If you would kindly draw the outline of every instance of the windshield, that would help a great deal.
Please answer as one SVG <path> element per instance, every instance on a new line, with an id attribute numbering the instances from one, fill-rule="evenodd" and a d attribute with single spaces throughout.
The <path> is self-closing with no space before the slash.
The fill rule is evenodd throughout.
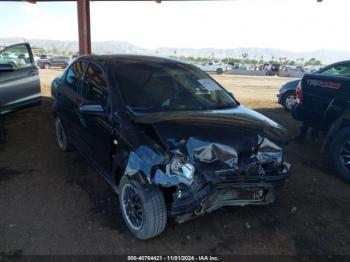
<path id="1" fill-rule="evenodd" d="M 171 111 L 182 111 L 201 110 L 231 108 L 238 104 L 232 96 L 228 93 L 217 83 L 204 72 L 190 65 L 178 63 L 159 63 L 135 62 L 133 63 L 119 64 L 115 66 L 114 71 L 122 93 L 127 104 L 132 110 L 144 112 Z"/>

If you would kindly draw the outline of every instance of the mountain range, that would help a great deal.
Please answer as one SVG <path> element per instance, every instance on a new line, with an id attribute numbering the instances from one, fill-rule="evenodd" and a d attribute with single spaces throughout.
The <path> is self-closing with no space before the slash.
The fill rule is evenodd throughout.
<path id="1" fill-rule="evenodd" d="M 187 48 L 165 47 L 161 47 L 154 49 L 149 49 L 137 46 L 125 41 L 97 41 L 92 43 L 92 51 L 96 54 L 109 54 L 113 53 L 126 54 L 142 54 L 166 56 L 182 56 L 205 57 L 225 58 L 226 57 L 240 58 L 244 54 L 248 54 L 247 58 L 259 59 L 263 57 L 264 60 L 271 60 L 273 57 L 277 59 L 281 57 L 293 60 L 303 58 L 305 62 L 311 58 L 315 58 L 322 61 L 323 64 L 327 64 L 343 60 L 350 60 L 350 52 L 324 49 L 320 49 L 313 51 L 298 52 L 281 49 L 271 48 L 246 48 L 242 47 L 226 49 L 214 48 Z M 78 41 L 49 40 L 45 39 L 4 38 L 0 38 L 0 47 L 20 42 L 29 42 L 32 47 L 42 48 L 46 50 L 58 49 L 60 51 L 68 51 L 77 52 L 78 48 Z"/>

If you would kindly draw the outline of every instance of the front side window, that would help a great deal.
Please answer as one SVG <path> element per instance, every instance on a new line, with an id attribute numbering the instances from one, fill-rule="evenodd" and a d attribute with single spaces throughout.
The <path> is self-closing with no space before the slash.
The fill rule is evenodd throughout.
<path id="1" fill-rule="evenodd" d="M 122 93 L 127 104 L 131 109 L 141 111 L 174 111 L 203 110 L 229 108 L 238 105 L 233 97 L 228 93 L 217 83 L 204 72 L 192 66 L 179 63 L 150 63 L 132 62 L 134 63 L 119 64 L 115 65 L 114 70 L 115 76 Z"/>
<path id="2" fill-rule="evenodd" d="M 350 76 L 350 64 L 339 64 L 341 65 L 336 65 L 332 67 L 321 72 L 323 74 L 337 75 L 344 76 Z"/>
<path id="3" fill-rule="evenodd" d="M 79 82 L 83 74 L 84 66 L 84 62 L 80 62 L 80 61 L 71 65 L 68 69 L 66 75 L 66 84 L 72 89 L 76 91 L 77 91 L 79 86 Z"/>
<path id="4" fill-rule="evenodd" d="M 84 81 L 83 88 L 83 94 L 82 92 L 83 97 L 90 101 L 94 101 L 99 102 L 103 105 L 107 104 L 106 103 L 106 99 L 108 91 L 107 86 L 106 80 L 103 72 L 102 69 L 98 66 L 94 64 L 90 64 L 87 69 Z"/>
<path id="5" fill-rule="evenodd" d="M 30 67 L 32 66 L 32 62 L 29 51 L 26 45 L 14 45 L 16 46 L 11 46 L 7 48 L 6 48 L 0 52 L 0 64 L 7 64 L 11 65 L 14 69 L 18 69 L 23 68 Z"/>

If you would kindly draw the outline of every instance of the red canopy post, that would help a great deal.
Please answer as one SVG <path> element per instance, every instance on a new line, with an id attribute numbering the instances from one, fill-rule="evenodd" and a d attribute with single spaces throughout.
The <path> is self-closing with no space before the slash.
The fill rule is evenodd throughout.
<path id="1" fill-rule="evenodd" d="M 90 13 L 90 1 L 88 0 L 77 0 L 78 23 L 79 43 L 79 51 L 80 55 L 87 54 L 91 54 L 91 44 Z"/>

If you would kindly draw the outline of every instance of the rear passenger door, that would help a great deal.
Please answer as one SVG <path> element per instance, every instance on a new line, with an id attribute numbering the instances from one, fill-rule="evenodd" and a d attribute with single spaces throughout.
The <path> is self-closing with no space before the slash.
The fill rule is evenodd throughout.
<path id="1" fill-rule="evenodd" d="M 29 44 L 24 43 L 15 45 L 9 46 L 0 52 L 0 113 L 3 112 L 10 111 L 19 107 L 33 103 L 39 102 L 41 98 L 40 84 L 38 71 L 34 61 L 33 55 Z"/>
<path id="2" fill-rule="evenodd" d="M 77 123 L 79 122 L 79 106 L 82 102 L 81 91 L 82 78 L 84 73 L 86 63 L 82 61 L 77 61 L 70 66 L 67 70 L 64 77 L 64 82 L 62 86 L 58 90 L 56 96 L 59 117 L 60 117 L 68 136 L 77 148 L 81 146 L 81 141 L 80 137 Z"/>
<path id="3" fill-rule="evenodd" d="M 110 91 L 105 73 L 102 67 L 94 63 L 89 63 L 86 70 L 83 80 L 82 89 L 82 102 L 85 103 L 97 104 L 102 105 L 104 112 L 99 114 L 87 114 L 81 113 L 79 116 L 80 134 L 89 149 L 89 154 L 90 158 L 97 166 L 103 174 L 107 176 L 111 174 L 112 161 L 111 157 L 112 153 L 112 131 L 113 131 L 110 119 L 111 110 Z"/>

